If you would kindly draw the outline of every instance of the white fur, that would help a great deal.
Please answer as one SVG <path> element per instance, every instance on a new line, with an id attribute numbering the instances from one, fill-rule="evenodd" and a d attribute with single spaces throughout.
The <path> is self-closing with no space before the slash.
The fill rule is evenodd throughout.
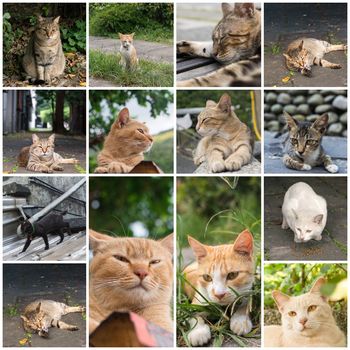
<path id="1" fill-rule="evenodd" d="M 326 165 L 326 170 L 331 173 L 337 173 L 338 171 L 338 166 L 335 164 L 331 164 L 327 166 Z"/>
<path id="2" fill-rule="evenodd" d="M 312 167 L 308 164 L 304 163 L 302 167 L 302 170 L 304 170 L 308 171 L 312 169 Z"/>
<path id="3" fill-rule="evenodd" d="M 233 333 L 239 335 L 244 335 L 249 333 L 252 329 L 252 323 L 249 316 L 248 315 L 234 314 L 233 315 L 230 320 L 230 328 Z"/>
<path id="4" fill-rule="evenodd" d="M 294 241 L 298 243 L 309 241 L 311 239 L 322 240 L 322 233 L 327 221 L 327 203 L 325 199 L 315 193 L 311 186 L 303 182 L 298 182 L 290 187 L 285 194 L 282 210 L 283 219 L 282 228 L 285 229 L 290 228 L 294 233 Z M 320 215 L 322 215 L 322 219 L 320 221 Z"/>
<path id="5" fill-rule="evenodd" d="M 198 318 L 192 318 L 190 321 L 190 327 L 193 329 L 189 332 L 188 337 L 188 339 L 192 346 L 202 346 L 209 342 L 211 338 L 211 334 L 209 325 L 207 325 L 201 317 L 196 317 Z"/>

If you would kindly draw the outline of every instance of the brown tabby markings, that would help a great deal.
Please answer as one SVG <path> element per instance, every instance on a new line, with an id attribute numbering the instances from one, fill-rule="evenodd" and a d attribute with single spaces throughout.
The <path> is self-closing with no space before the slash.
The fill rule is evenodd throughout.
<path id="1" fill-rule="evenodd" d="M 85 307 L 81 306 L 71 307 L 65 304 L 50 300 L 36 300 L 25 307 L 23 315 L 20 316 L 23 321 L 23 326 L 26 332 L 33 333 L 38 333 L 42 337 L 49 337 L 49 327 L 56 327 L 61 329 L 73 331 L 78 330 L 77 326 L 68 324 L 60 320 L 62 316 L 68 314 L 68 313 L 83 312 L 85 311 Z"/>
<path id="2" fill-rule="evenodd" d="M 212 36 L 212 42 L 200 42 L 182 41 L 177 43 L 177 52 L 193 56 L 206 57 L 212 57 L 225 66 L 207 75 L 183 81 L 178 81 L 176 85 L 180 87 L 197 86 L 235 86 L 260 85 L 260 57 L 261 35 L 261 21 L 260 12 L 255 9 L 254 3 L 236 3 L 233 7 L 226 3 L 222 3 L 223 18 L 219 22 L 213 31 Z"/>
<path id="3" fill-rule="evenodd" d="M 139 163 L 145 159 L 143 153 L 148 151 L 151 147 L 153 143 L 153 139 L 149 133 L 149 130 L 146 125 L 130 118 L 128 108 L 123 108 L 120 112 L 118 118 L 113 124 L 109 133 L 105 139 L 104 145 L 102 150 L 98 155 L 98 166 L 95 170 L 95 173 L 128 173 Z"/>
<path id="4" fill-rule="evenodd" d="M 240 121 L 231 108 L 231 99 L 228 94 L 224 94 L 216 105 L 215 101 L 208 100 L 206 104 L 206 108 L 199 114 L 196 129 L 199 134 L 203 137 L 198 144 L 194 156 L 194 163 L 199 166 L 202 162 L 207 161 L 210 171 L 212 172 L 235 171 L 240 169 L 243 165 L 247 164 L 251 161 L 254 142 L 250 129 L 245 124 Z"/>
<path id="5" fill-rule="evenodd" d="M 230 244 L 215 246 L 208 246 L 203 244 L 191 237 L 188 237 L 189 243 L 196 257 L 196 261 L 185 268 L 183 273 L 189 284 L 185 284 L 185 291 L 194 304 L 205 304 L 207 300 L 223 305 L 231 305 L 236 299 L 236 295 L 232 289 L 241 294 L 251 290 L 254 279 L 255 268 L 253 256 L 253 238 L 250 231 L 246 230 L 239 234 L 234 243 Z M 206 315 L 202 314 L 195 314 L 193 319 L 189 320 L 191 328 L 188 334 L 188 338 L 192 346 L 201 346 L 207 343 L 211 338 L 211 334 L 210 329 L 203 319 Z M 230 328 L 233 333 L 240 335 L 249 333 L 253 327 L 247 311 L 247 304 L 244 302 L 234 313 L 231 317 L 230 324 Z M 193 285 L 197 291 L 193 290 Z"/>
<path id="6" fill-rule="evenodd" d="M 148 320 L 173 333 L 170 304 L 172 296 L 173 268 L 172 264 L 173 244 L 173 234 L 169 235 L 163 239 L 158 241 L 140 238 L 115 238 L 90 230 L 90 245 L 93 251 L 94 255 L 90 265 L 90 310 L 89 317 L 90 335 L 99 324 L 113 312 L 120 312 L 133 311 Z"/>
<path id="7" fill-rule="evenodd" d="M 276 325 L 265 326 L 264 331 L 265 347 L 345 347 L 346 345 L 346 339 L 344 334 L 337 325 L 326 297 L 322 295 L 321 290 L 326 281 L 321 276 L 314 284 L 309 292 L 298 296 L 289 296 L 277 290 L 272 292 L 272 295 L 282 316 L 282 326 Z"/>
<path id="8" fill-rule="evenodd" d="M 342 51 L 347 49 L 347 46 L 342 44 L 338 45 L 333 45 L 325 41 L 320 40 L 312 38 L 300 38 L 290 43 L 287 49 L 287 52 L 283 54 L 287 68 L 294 71 L 300 71 L 303 75 L 307 76 L 311 76 L 311 67 L 314 65 L 318 65 L 322 67 L 334 69 L 339 69 L 342 67 L 338 64 L 332 63 L 324 59 L 323 58 L 325 54 L 334 51 Z"/>
<path id="9" fill-rule="evenodd" d="M 328 114 L 324 114 L 316 119 L 314 123 L 308 122 L 299 122 L 285 112 L 285 116 L 289 131 L 289 133 L 285 143 L 283 162 L 287 168 L 299 170 L 311 170 L 312 167 L 316 166 L 323 165 L 328 172 L 333 173 L 338 172 L 338 166 L 334 164 L 330 156 L 325 153 L 322 144 L 322 138 L 327 129 L 328 123 Z"/>
<path id="10" fill-rule="evenodd" d="M 33 144 L 22 148 L 17 158 L 18 165 L 25 168 L 30 171 L 40 172 L 47 173 L 51 173 L 55 170 L 58 171 L 62 171 L 65 169 L 59 164 L 76 164 L 80 161 L 74 158 L 69 158 L 65 159 L 57 153 L 54 152 L 55 135 L 53 134 L 47 139 L 40 139 L 36 134 L 32 134 L 32 140 Z"/>
<path id="11" fill-rule="evenodd" d="M 23 59 L 23 67 L 28 79 L 40 82 L 50 83 L 51 80 L 59 76 L 64 72 L 65 64 L 65 57 L 63 52 L 60 34 L 59 21 L 60 17 L 52 18 L 44 18 L 38 15 L 38 22 L 26 49 Z"/>
<path id="12" fill-rule="evenodd" d="M 138 60 L 136 50 L 133 44 L 134 33 L 130 34 L 126 34 L 118 33 L 119 35 L 120 40 L 121 44 L 120 49 L 121 58 L 120 63 L 124 68 L 129 69 L 133 69 L 137 67 L 138 65 Z"/>

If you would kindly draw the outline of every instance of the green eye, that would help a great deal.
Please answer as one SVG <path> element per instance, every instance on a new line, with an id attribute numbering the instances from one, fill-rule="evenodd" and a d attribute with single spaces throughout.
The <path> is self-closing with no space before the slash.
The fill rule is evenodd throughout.
<path id="1" fill-rule="evenodd" d="M 212 280 L 211 276 L 207 274 L 203 274 L 205 275 L 202 275 L 202 278 L 207 282 L 211 282 Z"/>
<path id="2" fill-rule="evenodd" d="M 229 274 L 228 272 L 227 279 L 228 280 L 234 280 L 239 274 L 239 272 L 230 272 Z"/>
<path id="3" fill-rule="evenodd" d="M 317 143 L 317 141 L 313 140 L 307 140 L 306 144 L 309 145 L 316 145 Z"/>

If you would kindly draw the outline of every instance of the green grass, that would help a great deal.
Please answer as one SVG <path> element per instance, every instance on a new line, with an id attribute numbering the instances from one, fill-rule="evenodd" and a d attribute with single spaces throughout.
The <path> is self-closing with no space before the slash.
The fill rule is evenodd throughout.
<path id="1" fill-rule="evenodd" d="M 74 166 L 75 170 L 79 173 L 84 174 L 86 173 L 86 171 L 83 167 L 78 164 L 75 164 Z"/>
<path id="2" fill-rule="evenodd" d="M 120 59 L 120 54 L 106 54 L 99 51 L 90 50 L 90 74 L 95 77 L 104 79 L 112 82 L 119 86 L 157 87 L 168 87 L 173 86 L 173 64 L 149 61 L 143 59 L 139 59 L 139 66 L 137 70 L 130 71 L 123 69 L 119 63 Z"/>
<path id="3" fill-rule="evenodd" d="M 16 304 L 12 305 L 8 305 L 6 308 L 5 306 L 5 314 L 10 317 L 15 317 L 19 316 L 20 312 L 19 314 L 18 305 Z"/>
<path id="4" fill-rule="evenodd" d="M 279 55 L 282 51 L 281 45 L 278 43 L 273 43 L 265 49 L 267 50 L 265 51 L 269 52 L 274 55 Z"/>

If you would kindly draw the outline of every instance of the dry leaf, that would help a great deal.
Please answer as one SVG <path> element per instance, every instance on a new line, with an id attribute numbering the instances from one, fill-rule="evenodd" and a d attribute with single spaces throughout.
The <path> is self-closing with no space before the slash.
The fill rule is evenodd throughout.
<path id="1" fill-rule="evenodd" d="M 83 87 L 86 87 L 86 82 L 80 82 L 79 85 Z"/>
<path id="2" fill-rule="evenodd" d="M 74 59 L 75 57 L 75 53 L 74 53 L 69 52 L 64 55 L 69 59 Z"/>
<path id="3" fill-rule="evenodd" d="M 28 341 L 28 338 L 24 338 L 20 340 L 19 341 L 20 346 L 21 345 L 25 345 Z"/>
<path id="4" fill-rule="evenodd" d="M 285 83 L 289 82 L 289 81 L 291 77 L 289 76 L 284 76 L 286 77 L 282 78 L 282 82 Z"/>

